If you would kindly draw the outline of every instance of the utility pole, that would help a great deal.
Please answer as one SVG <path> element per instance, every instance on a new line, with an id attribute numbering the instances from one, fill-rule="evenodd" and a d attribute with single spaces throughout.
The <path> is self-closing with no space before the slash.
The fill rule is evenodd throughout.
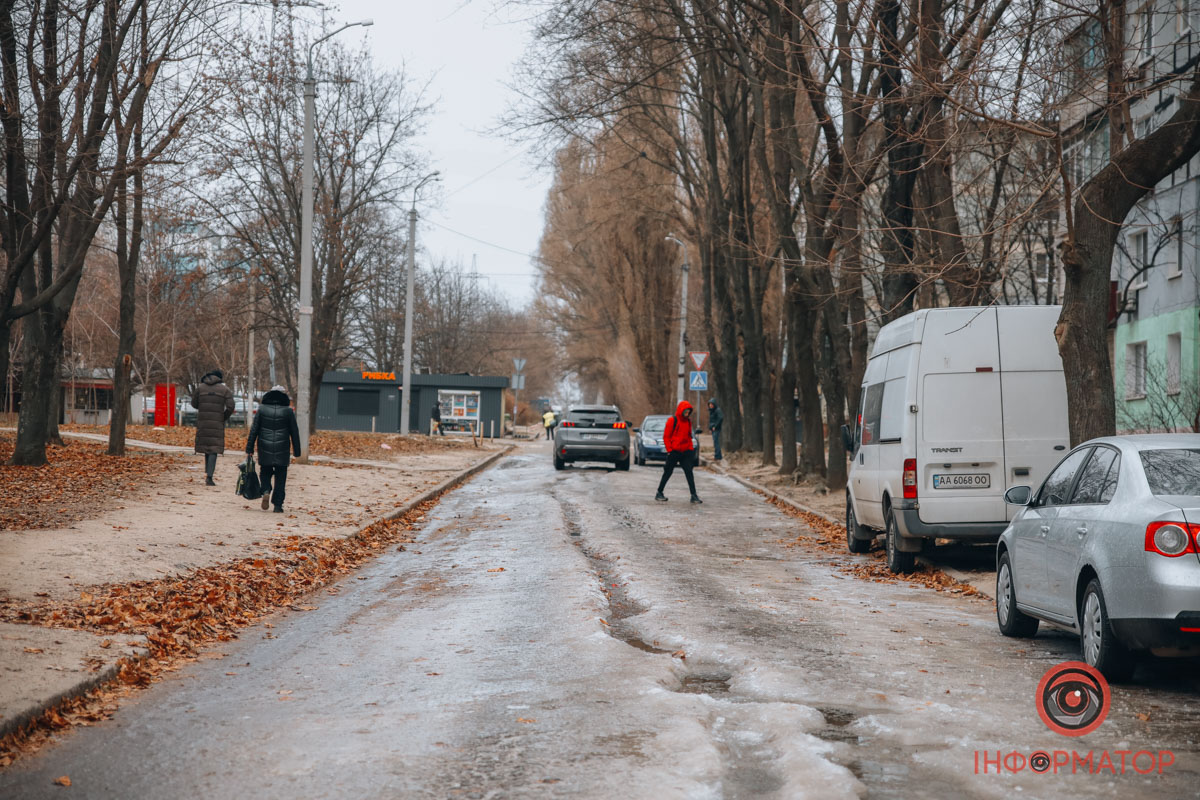
<path id="1" fill-rule="evenodd" d="M 677 402 L 685 401 L 686 381 L 686 342 L 688 282 L 689 272 L 688 251 L 686 245 L 672 234 L 668 234 L 665 238 L 681 247 L 683 251 L 683 258 L 681 280 L 680 325 L 678 348 Z"/>
<path id="2" fill-rule="evenodd" d="M 415 263 L 415 250 L 417 211 L 415 206 L 417 194 L 424 184 L 437 178 L 440 173 L 436 171 L 421 179 L 413 190 L 413 198 L 409 214 L 407 258 L 407 288 L 405 302 L 405 330 L 399 435 L 407 435 L 409 431 L 410 401 L 411 397 L 413 306 Z"/>
<path id="3" fill-rule="evenodd" d="M 252 424 L 254 396 L 255 392 L 255 330 L 256 318 L 255 314 L 256 292 L 256 278 L 252 269 L 248 272 L 250 279 L 250 320 L 248 338 L 248 369 L 247 373 L 248 389 L 248 394 L 245 412 L 245 425 L 248 431 Z"/>
<path id="4" fill-rule="evenodd" d="M 304 122 L 302 179 L 303 192 L 298 337 L 299 335 L 297 374 L 298 378 L 297 417 L 301 446 L 300 463 L 307 463 L 309 454 L 309 434 L 312 320 L 313 311 L 312 288 L 313 151 L 316 84 L 312 68 L 313 49 L 319 44 L 346 29 L 355 26 L 372 26 L 373 20 L 368 19 L 350 23 L 316 40 L 309 46 L 304 85 Z"/>

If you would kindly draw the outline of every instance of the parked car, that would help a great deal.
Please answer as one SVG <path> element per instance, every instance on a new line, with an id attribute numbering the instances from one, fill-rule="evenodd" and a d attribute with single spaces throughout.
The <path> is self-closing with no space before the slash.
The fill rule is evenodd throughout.
<path id="1" fill-rule="evenodd" d="M 569 408 L 563 419 L 556 428 L 553 437 L 553 462 L 556 470 L 564 469 L 567 464 L 577 461 L 597 461 L 613 463 L 618 470 L 628 470 L 630 465 L 630 432 L 627 422 L 622 418 L 619 408 L 615 406 L 592 405 Z"/>
<path id="2" fill-rule="evenodd" d="M 226 427 L 244 427 L 246 418 L 246 400 L 242 397 L 234 397 L 235 408 L 232 414 L 226 421 Z M 182 399 L 180 405 L 178 417 L 180 426 L 195 426 L 198 412 L 196 408 L 192 406 L 190 399 Z M 256 402 L 252 405 L 253 413 L 257 413 L 258 403 Z"/>
<path id="3" fill-rule="evenodd" d="M 850 552 L 866 552 L 877 534 L 885 535 L 888 568 L 895 572 L 910 572 L 923 545 L 935 538 L 992 542 L 1005 530 L 1011 515 L 1002 498 L 1007 485 L 1039 483 L 1069 447 L 1066 388 L 1054 330 L 1061 309 L 1056 306 L 1005 306 L 995 307 L 926 309 L 901 318 L 881 328 L 865 371 L 860 409 L 853 432 L 844 427 L 842 435 L 852 460 L 846 494 L 846 534 Z"/>
<path id="4" fill-rule="evenodd" d="M 1079 633 L 1084 661 L 1115 681 L 1131 676 L 1138 652 L 1161 655 L 1200 655 L 1200 434 L 1159 434 L 1153 435 L 1106 437 L 1089 441 L 1070 452 L 1034 493 L 1029 486 L 1012 487 L 1004 500 L 1020 509 L 997 544 L 996 614 L 1000 632 L 1007 636 L 1032 637 L 1043 620 Z"/>
<path id="5" fill-rule="evenodd" d="M 648 460 L 656 460 L 665 461 L 667 453 L 662 441 L 666 422 L 672 417 L 668 415 L 651 415 L 644 418 L 640 426 L 634 429 L 635 434 L 634 443 L 634 461 L 639 465 L 645 466 Z M 699 440 L 693 430 L 692 439 L 695 454 L 699 454 Z"/>

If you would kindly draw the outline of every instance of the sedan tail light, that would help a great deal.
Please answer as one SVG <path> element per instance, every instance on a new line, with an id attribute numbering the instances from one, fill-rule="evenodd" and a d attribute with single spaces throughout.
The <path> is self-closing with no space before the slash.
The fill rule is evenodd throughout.
<path id="1" fill-rule="evenodd" d="M 915 499 L 918 497 L 917 474 L 916 459 L 905 459 L 903 463 L 903 499 Z"/>
<path id="2" fill-rule="evenodd" d="M 1151 522 L 1147 527 L 1145 538 L 1145 551 L 1168 557 L 1176 557 L 1189 553 L 1200 552 L 1200 525 L 1193 525 L 1186 523 L 1170 521 Z"/>

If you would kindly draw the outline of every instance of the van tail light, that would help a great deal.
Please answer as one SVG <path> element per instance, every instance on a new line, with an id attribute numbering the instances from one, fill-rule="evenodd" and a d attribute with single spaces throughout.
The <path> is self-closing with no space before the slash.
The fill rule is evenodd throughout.
<path id="1" fill-rule="evenodd" d="M 1168 557 L 1176 557 L 1189 553 L 1200 552 L 1200 526 L 1175 521 L 1159 521 L 1150 523 L 1147 527 L 1145 537 L 1145 551 Z"/>
<path id="2" fill-rule="evenodd" d="M 915 459 L 905 459 L 903 463 L 903 499 L 915 499 L 918 497 L 917 490 L 917 468 Z"/>
<path id="3" fill-rule="evenodd" d="M 626 429 L 626 423 L 622 421 L 623 422 L 619 422 L 613 423 L 613 429 Z"/>

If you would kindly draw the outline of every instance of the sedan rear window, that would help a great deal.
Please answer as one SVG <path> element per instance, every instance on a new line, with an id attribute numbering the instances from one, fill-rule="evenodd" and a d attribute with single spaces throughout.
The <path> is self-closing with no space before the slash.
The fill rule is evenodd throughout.
<path id="1" fill-rule="evenodd" d="M 1154 495 L 1185 496 L 1200 496 L 1200 449 L 1141 450 L 1140 455 L 1151 491 Z"/>

